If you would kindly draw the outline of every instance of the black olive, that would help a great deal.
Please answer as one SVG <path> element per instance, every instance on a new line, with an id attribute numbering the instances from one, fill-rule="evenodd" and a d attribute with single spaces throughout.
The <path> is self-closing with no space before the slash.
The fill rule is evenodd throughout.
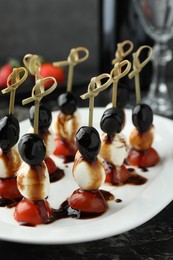
<path id="1" fill-rule="evenodd" d="M 23 160 L 24 161 L 31 166 L 38 166 L 45 158 L 46 152 L 46 148 L 44 143 L 40 136 L 37 134 L 31 134 L 29 133 L 22 136 L 19 142 L 18 147 L 20 155 Z"/>
<path id="2" fill-rule="evenodd" d="M 77 101 L 75 97 L 72 93 L 68 92 L 61 94 L 58 98 L 57 100 L 58 106 L 62 113 L 66 114 L 66 115 L 68 114 L 73 115 L 77 108 Z"/>
<path id="3" fill-rule="evenodd" d="M 17 119 L 13 114 L 10 114 L 3 117 L 0 122 L 0 146 L 1 148 L 4 152 L 7 151 L 14 146 L 17 142 L 19 138 L 19 131 L 20 133 L 19 123 Z"/>
<path id="4" fill-rule="evenodd" d="M 79 151 L 82 154 L 83 158 L 90 162 L 94 161 L 99 153 L 100 148 L 101 144 L 100 137 L 98 131 L 93 127 L 83 126 L 77 131 L 76 136 L 76 144 Z"/>
<path id="5" fill-rule="evenodd" d="M 132 121 L 134 125 L 138 130 L 140 132 L 146 132 L 151 126 L 153 122 L 153 112 L 150 106 L 146 104 L 138 104 L 133 108 L 132 115 Z"/>
<path id="6" fill-rule="evenodd" d="M 52 114 L 50 110 L 42 104 L 40 104 L 39 111 L 39 123 L 38 127 L 39 131 L 44 133 L 47 132 L 47 131 L 51 124 L 52 120 Z M 33 128 L 34 126 L 34 118 L 35 110 L 35 106 L 33 106 L 30 108 L 29 115 L 30 122 L 32 126 Z"/>
<path id="7" fill-rule="evenodd" d="M 103 132 L 104 132 L 111 135 L 111 134 L 118 133 L 122 130 L 122 127 L 124 123 L 125 117 L 124 112 L 121 108 L 117 107 L 113 108 L 110 108 L 106 110 L 105 110 L 103 114 L 100 122 L 100 126 Z"/>

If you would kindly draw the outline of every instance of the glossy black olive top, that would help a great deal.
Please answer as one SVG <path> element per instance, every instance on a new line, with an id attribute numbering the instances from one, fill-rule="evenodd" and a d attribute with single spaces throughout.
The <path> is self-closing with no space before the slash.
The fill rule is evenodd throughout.
<path id="1" fill-rule="evenodd" d="M 101 129 L 106 133 L 111 135 L 112 134 L 119 133 L 122 129 L 123 123 L 124 125 L 125 116 L 124 112 L 121 108 L 117 107 L 113 108 L 110 108 L 104 111 L 104 112 L 101 119 L 100 124 Z"/>
<path id="2" fill-rule="evenodd" d="M 134 125 L 138 130 L 140 132 L 146 132 L 151 126 L 153 122 L 153 112 L 150 106 L 146 104 L 138 104 L 133 108 L 132 115 L 132 121 Z"/>
<path id="3" fill-rule="evenodd" d="M 19 131 L 20 133 L 19 123 L 17 119 L 13 114 L 10 114 L 3 117 L 0 122 L 0 146 L 3 151 L 6 152 L 14 146 L 17 142 L 19 138 Z"/>
<path id="4" fill-rule="evenodd" d="M 30 133 L 23 135 L 20 140 L 18 146 L 19 152 L 22 159 L 24 161 L 31 166 L 38 166 L 45 158 L 46 153 L 46 149 L 45 145 L 43 141 L 38 134 L 28 134 Z"/>
<path id="5" fill-rule="evenodd" d="M 57 100 L 58 106 L 62 113 L 66 114 L 70 114 L 70 115 L 74 114 L 75 110 L 76 112 L 77 106 L 77 100 L 73 94 L 69 92 L 68 92 L 61 94 L 58 98 Z"/>
<path id="6" fill-rule="evenodd" d="M 52 115 L 51 111 L 42 104 L 40 104 L 39 111 L 39 125 L 38 127 L 39 131 L 44 133 L 47 132 L 51 124 L 52 120 Z M 33 106 L 30 108 L 29 115 L 30 122 L 32 126 L 33 128 L 34 126 L 34 118 L 35 110 L 35 106 Z"/>
<path id="7" fill-rule="evenodd" d="M 100 137 L 98 131 L 93 127 L 84 126 L 80 128 L 76 134 L 76 144 L 79 151 L 82 154 L 83 158 L 90 162 L 94 161 L 98 154 L 99 154 L 101 143 Z"/>

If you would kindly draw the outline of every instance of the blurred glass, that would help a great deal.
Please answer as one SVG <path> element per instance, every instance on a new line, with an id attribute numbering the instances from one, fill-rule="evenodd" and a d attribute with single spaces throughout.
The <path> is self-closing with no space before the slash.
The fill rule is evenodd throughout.
<path id="1" fill-rule="evenodd" d="M 149 92 L 144 102 L 149 104 L 152 108 L 155 113 L 160 114 L 166 116 L 172 116 L 173 112 L 171 101 L 169 97 L 168 90 L 165 78 L 165 72 L 167 63 L 172 60 L 172 51 L 168 47 L 167 43 L 173 36 L 173 0 L 134 0 L 134 3 L 141 22 L 145 31 L 155 42 L 154 49 L 153 47 L 154 52 L 152 60 L 153 64 L 153 74 Z"/>

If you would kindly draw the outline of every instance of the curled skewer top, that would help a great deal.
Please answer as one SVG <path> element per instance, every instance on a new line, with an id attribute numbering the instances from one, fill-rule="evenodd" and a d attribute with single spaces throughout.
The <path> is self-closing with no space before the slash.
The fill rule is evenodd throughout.
<path id="1" fill-rule="evenodd" d="M 14 68 L 11 74 L 8 76 L 7 81 L 7 88 L 6 88 L 2 90 L 2 94 L 5 94 L 10 92 L 10 99 L 9 110 L 9 114 L 13 114 L 14 112 L 15 94 L 17 89 L 26 79 L 28 75 L 28 74 L 27 70 L 23 67 L 18 67 L 20 68 Z"/>
<path id="2" fill-rule="evenodd" d="M 117 49 L 115 53 L 115 59 L 112 60 L 112 63 L 113 65 L 117 63 L 117 62 L 121 62 L 133 49 L 134 45 L 133 44 L 130 40 L 126 40 L 122 42 L 117 44 Z"/>

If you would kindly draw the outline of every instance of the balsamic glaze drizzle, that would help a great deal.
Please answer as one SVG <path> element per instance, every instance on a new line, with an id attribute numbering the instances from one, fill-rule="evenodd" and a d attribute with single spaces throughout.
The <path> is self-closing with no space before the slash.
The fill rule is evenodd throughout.
<path id="1" fill-rule="evenodd" d="M 50 174 L 49 173 L 49 177 L 50 183 L 51 183 L 55 182 L 63 178 L 64 176 L 65 175 L 63 170 L 58 168 L 57 167 L 56 171 Z"/>

